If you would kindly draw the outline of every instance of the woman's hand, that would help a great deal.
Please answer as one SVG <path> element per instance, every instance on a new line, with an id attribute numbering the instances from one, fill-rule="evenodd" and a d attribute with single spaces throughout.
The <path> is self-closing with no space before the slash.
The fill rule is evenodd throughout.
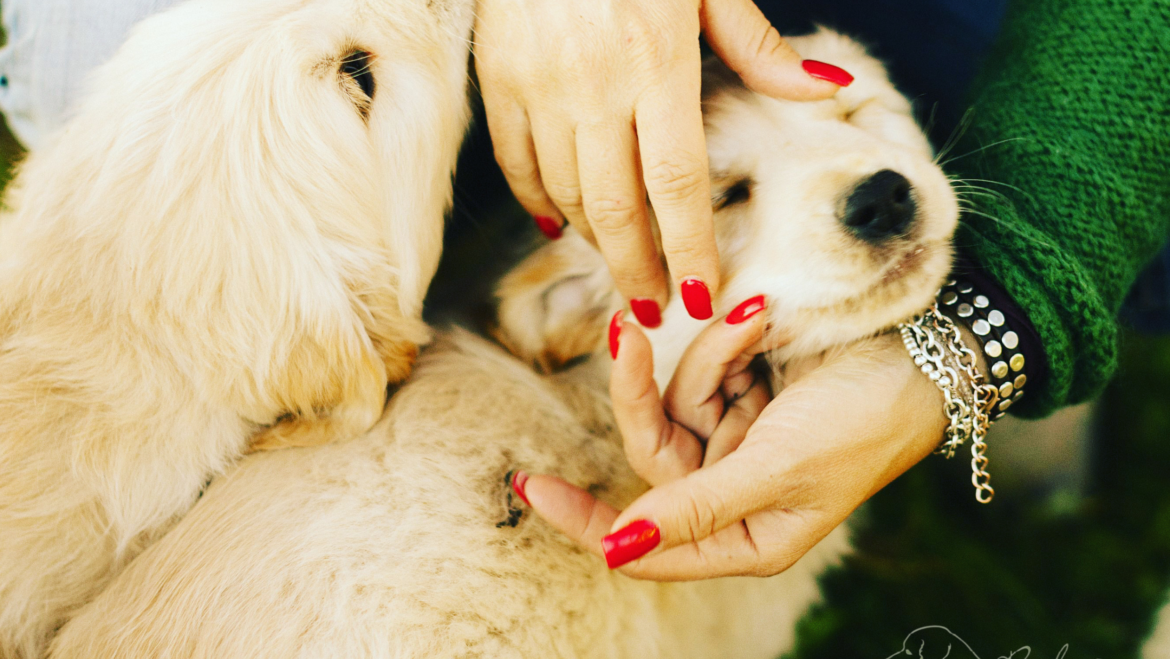
<path id="1" fill-rule="evenodd" d="M 745 367 L 763 332 L 763 313 L 736 324 L 720 320 L 704 331 L 682 360 L 662 401 L 653 383 L 650 343 L 635 325 L 618 326 L 620 348 L 613 367 L 611 394 L 631 466 L 654 488 L 620 512 L 580 489 L 548 475 L 517 478 L 535 510 L 550 523 L 630 576 L 658 580 L 688 580 L 731 575 L 773 575 L 788 568 L 881 488 L 932 452 L 946 427 L 940 391 L 914 365 L 897 335 L 887 335 L 848 346 L 791 383 L 771 403 L 765 385 L 754 382 Z"/>
<path id="2" fill-rule="evenodd" d="M 645 203 L 647 191 L 657 215 L 665 257 L 691 315 L 703 319 L 711 317 L 711 297 L 720 284 L 712 218 L 709 177 L 700 99 L 701 83 L 700 30 L 718 55 L 754 89 L 768 95 L 797 100 L 825 99 L 853 78 L 837 67 L 799 59 L 751 0 L 486 0 L 480 4 L 475 46 L 477 70 L 497 159 L 516 196 L 550 238 L 559 236 L 566 217 L 582 234 L 599 244 L 618 286 L 644 327 L 656 327 L 668 296 L 665 274 L 653 237 Z"/>

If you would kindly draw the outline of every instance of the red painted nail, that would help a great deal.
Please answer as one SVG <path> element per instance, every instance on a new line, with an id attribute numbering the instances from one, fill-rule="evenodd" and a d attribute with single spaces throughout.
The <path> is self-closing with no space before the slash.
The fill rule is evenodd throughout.
<path id="1" fill-rule="evenodd" d="M 616 359 L 620 345 L 620 338 L 622 330 L 623 315 L 623 311 L 618 311 L 613 317 L 610 324 L 608 338 L 611 358 Z"/>
<path id="2" fill-rule="evenodd" d="M 557 240 L 563 236 L 563 227 L 562 223 L 551 217 L 543 216 L 535 216 L 534 219 L 541 232 L 551 240 Z"/>
<path id="3" fill-rule="evenodd" d="M 854 81 L 854 77 L 842 68 L 826 63 L 814 60 L 804 60 L 801 65 L 809 75 L 816 78 L 828 81 L 842 87 L 847 87 Z"/>
<path id="4" fill-rule="evenodd" d="M 528 474 L 522 471 L 517 471 L 513 476 L 511 485 L 515 493 L 523 500 L 525 504 L 531 507 L 531 504 L 526 496 L 525 489 L 526 484 L 529 478 Z"/>
<path id="5" fill-rule="evenodd" d="M 660 532 L 657 526 L 651 522 L 642 520 L 633 522 L 622 529 L 602 539 L 602 546 L 609 569 L 615 569 L 645 555 L 658 546 L 661 540 Z"/>
<path id="6" fill-rule="evenodd" d="M 691 277 L 683 280 L 681 284 L 681 295 L 689 315 L 693 318 L 699 320 L 708 320 L 713 314 L 711 296 L 708 288 L 704 282 L 698 278 Z"/>
<path id="7" fill-rule="evenodd" d="M 742 303 L 733 310 L 726 318 L 727 323 L 733 325 L 741 324 L 765 309 L 766 305 L 764 296 L 760 295 L 751 298 Z"/>
<path id="8" fill-rule="evenodd" d="M 653 300 L 647 299 L 634 299 L 629 302 L 635 316 L 643 327 L 650 329 L 656 328 L 660 326 L 662 321 L 659 305 Z"/>

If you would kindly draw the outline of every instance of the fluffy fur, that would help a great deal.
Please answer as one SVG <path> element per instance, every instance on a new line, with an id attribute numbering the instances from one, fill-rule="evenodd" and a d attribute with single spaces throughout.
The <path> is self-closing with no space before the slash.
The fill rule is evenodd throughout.
<path id="1" fill-rule="evenodd" d="M 625 463 L 607 396 L 608 357 L 600 352 L 557 374 L 542 374 L 484 340 L 455 329 L 427 349 L 410 381 L 397 393 L 385 417 L 368 435 L 346 443 L 251 456 L 209 488 L 204 498 L 173 531 L 137 559 L 105 592 L 63 628 L 50 656 L 59 659 L 122 657 L 555 657 L 631 659 L 725 657 L 771 659 L 792 646 L 796 620 L 819 595 L 816 577 L 849 548 L 846 529 L 837 529 L 792 568 L 777 577 L 663 584 L 630 580 L 568 541 L 528 511 L 510 492 L 505 475 L 513 469 L 560 475 L 620 507 L 646 489 Z M 752 292 L 771 295 L 774 323 L 788 331 L 803 330 L 794 353 L 809 352 L 877 330 L 925 305 L 947 268 L 948 239 L 955 222 L 954 200 L 910 116 L 907 102 L 891 88 L 880 66 L 849 41 L 828 32 L 794 42 L 805 55 L 835 62 L 860 75 L 857 83 L 835 100 L 806 106 L 758 98 L 725 81 L 709 91 L 710 133 L 715 174 L 721 179 L 749 174 L 758 186 L 750 201 L 719 211 L 720 237 L 730 289 L 719 303 L 724 310 Z M 612 303 L 604 267 L 586 244 L 567 239 L 538 252 L 504 284 L 501 333 L 528 358 L 561 363 L 578 352 L 592 352 L 591 319 Z M 896 166 L 915 182 L 921 214 L 914 229 L 883 258 L 845 239 L 832 216 L 836 198 L 861 175 Z M 677 333 L 684 344 L 702 324 L 683 320 L 674 304 L 656 341 Z M 892 274 L 888 268 L 921 244 L 928 248 Z M 678 356 L 663 348 L 664 372 L 673 370 Z"/>
<path id="2" fill-rule="evenodd" d="M 52 632 L 139 551 L 193 504 L 206 483 L 249 448 L 312 444 L 362 434 L 376 422 L 384 408 L 387 383 L 405 378 L 420 344 L 430 336 L 419 315 L 425 288 L 437 265 L 453 167 L 466 120 L 467 46 L 473 11 L 472 0 L 195 0 L 142 23 L 116 57 L 100 70 L 82 107 L 49 147 L 29 157 L 11 191 L 0 227 L 0 658 L 38 657 Z M 344 66 L 348 54 L 367 53 L 373 96 L 362 89 L 367 72 Z"/>
<path id="3" fill-rule="evenodd" d="M 891 85 L 882 65 L 851 40 L 824 29 L 815 36 L 790 39 L 804 57 L 837 63 L 856 75 L 856 81 L 829 100 L 813 103 L 784 102 L 752 94 L 718 61 L 709 63 L 704 77 L 704 100 L 711 168 L 715 192 L 715 219 L 724 286 L 715 304 L 716 318 L 752 295 L 767 294 L 771 335 L 793 340 L 770 356 L 774 365 L 817 354 L 892 326 L 927 306 L 950 267 L 958 207 L 948 179 L 933 160 L 930 145 L 913 119 L 909 102 Z M 573 232 L 543 248 L 501 282 L 500 327 L 493 333 L 516 354 L 536 364 L 554 367 L 599 349 L 609 316 L 623 305 L 599 253 Z M 860 181 L 881 170 L 894 170 L 910 181 L 918 214 L 906 234 L 873 244 L 856 238 L 840 222 L 846 196 Z M 665 385 L 678 359 L 705 325 L 690 319 L 677 296 L 663 312 L 664 330 L 651 332 L 659 383 Z"/>

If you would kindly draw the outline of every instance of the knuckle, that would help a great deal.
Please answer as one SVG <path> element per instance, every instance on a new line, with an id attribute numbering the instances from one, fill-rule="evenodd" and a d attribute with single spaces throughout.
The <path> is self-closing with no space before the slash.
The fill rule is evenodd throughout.
<path id="1" fill-rule="evenodd" d="M 585 208 L 587 218 L 596 230 L 606 232 L 619 231 L 634 225 L 636 220 L 640 213 L 639 202 L 631 197 L 603 197 L 589 201 Z"/>
<path id="2" fill-rule="evenodd" d="M 549 196 L 565 211 L 573 210 L 578 212 L 582 210 L 581 188 L 577 185 L 546 181 L 544 187 Z"/>
<path id="3" fill-rule="evenodd" d="M 516 157 L 507 153 L 505 149 L 495 149 L 495 159 L 502 172 L 509 181 L 520 181 L 524 182 L 535 181 L 539 175 L 535 164 L 530 159 Z"/>
<path id="4" fill-rule="evenodd" d="M 682 539 L 693 542 L 707 537 L 714 533 L 717 528 L 718 518 L 712 492 L 706 489 L 691 491 L 681 504 L 685 507 L 682 512 L 682 517 L 687 527 L 681 530 L 686 534 Z"/>
<path id="5" fill-rule="evenodd" d="M 709 183 L 707 168 L 696 157 L 663 161 L 652 166 L 646 173 L 646 181 L 648 189 L 657 196 L 670 201 L 700 197 L 707 199 Z"/>

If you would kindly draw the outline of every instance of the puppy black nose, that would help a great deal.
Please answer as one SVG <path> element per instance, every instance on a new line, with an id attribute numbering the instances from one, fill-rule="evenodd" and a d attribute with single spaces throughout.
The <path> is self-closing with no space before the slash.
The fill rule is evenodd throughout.
<path id="1" fill-rule="evenodd" d="M 842 222 L 857 236 L 865 240 L 874 242 L 905 233 L 915 215 L 916 205 L 911 193 L 912 185 L 904 176 L 891 170 L 881 170 L 858 184 L 847 199 Z"/>

